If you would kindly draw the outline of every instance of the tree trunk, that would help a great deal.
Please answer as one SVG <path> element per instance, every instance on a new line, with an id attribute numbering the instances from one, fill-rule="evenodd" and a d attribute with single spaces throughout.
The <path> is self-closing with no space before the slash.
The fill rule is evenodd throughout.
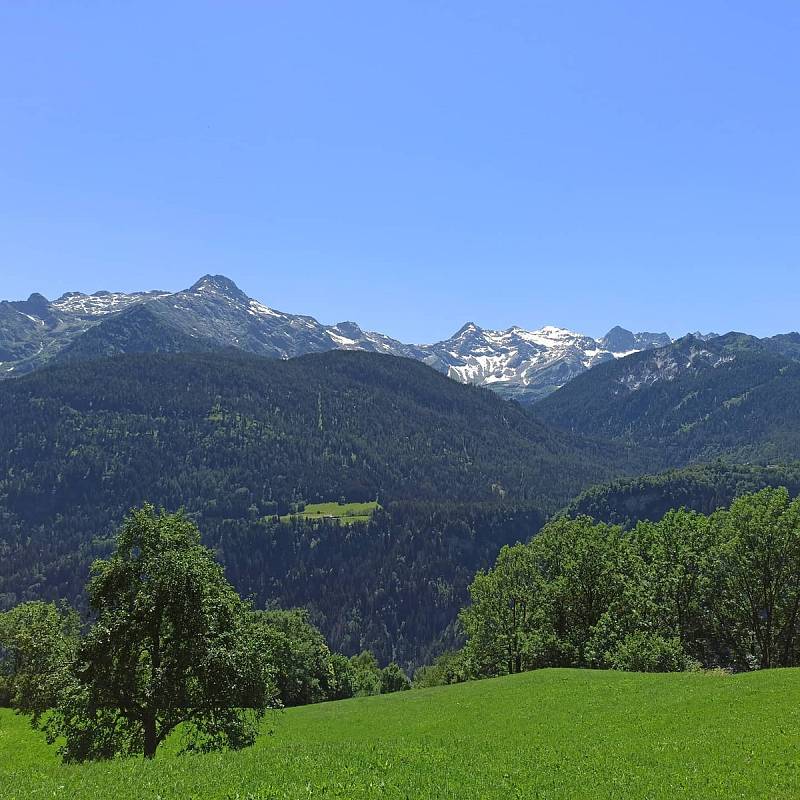
<path id="1" fill-rule="evenodd" d="M 160 634 L 162 610 L 160 604 L 157 604 L 153 616 L 153 625 L 150 655 L 152 664 L 152 668 L 150 681 L 152 696 L 156 696 L 156 678 L 159 674 L 161 662 L 160 653 Z M 157 731 L 155 706 L 145 711 L 144 720 L 144 756 L 149 759 L 153 758 L 159 743 Z"/>
<path id="2" fill-rule="evenodd" d="M 155 715 L 146 715 L 144 722 L 144 758 L 153 759 L 158 745 Z"/>

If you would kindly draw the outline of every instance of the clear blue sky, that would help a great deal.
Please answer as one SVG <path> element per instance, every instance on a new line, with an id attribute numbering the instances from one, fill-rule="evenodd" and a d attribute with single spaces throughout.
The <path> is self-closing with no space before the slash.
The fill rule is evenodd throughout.
<path id="1" fill-rule="evenodd" d="M 205 272 L 226 273 L 251 295 L 281 310 L 309 313 L 328 323 L 348 318 L 411 342 L 443 339 L 468 319 L 488 327 L 562 325 L 599 336 L 613 324 L 668 331 L 740 329 L 762 335 L 800 328 L 800 9 L 796 0 L 704 2 L 520 2 L 456 0 L 416 2 L 249 0 L 136 3 L 0 0 L 0 298 L 20 298 L 35 290 L 53 297 L 67 290 L 184 288 Z"/>

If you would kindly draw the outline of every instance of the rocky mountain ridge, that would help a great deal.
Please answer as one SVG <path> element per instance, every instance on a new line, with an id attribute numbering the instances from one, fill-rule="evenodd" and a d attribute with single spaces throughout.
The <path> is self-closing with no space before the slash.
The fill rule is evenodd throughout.
<path id="1" fill-rule="evenodd" d="M 604 364 L 579 376 L 536 406 L 537 416 L 552 425 L 577 434 L 613 441 L 639 451 L 649 450 L 661 460 L 661 469 L 720 458 L 730 461 L 771 464 L 800 459 L 800 333 L 761 338 L 734 332 L 706 340 L 689 335 L 668 345 Z"/>
<path id="2" fill-rule="evenodd" d="M 362 330 L 355 322 L 348 321 L 326 326 L 313 317 L 277 311 L 245 295 L 232 280 L 220 275 L 205 275 L 188 289 L 173 293 L 162 291 L 127 293 L 101 291 L 89 295 L 72 291 L 51 302 L 37 292 L 24 301 L 0 301 L 0 377 L 11 377 L 29 372 L 49 362 L 97 357 L 129 352 L 194 352 L 231 348 L 282 359 L 335 349 L 362 350 L 391 354 L 422 361 L 458 381 L 489 387 L 506 396 L 528 402 L 540 399 L 597 364 L 671 343 L 666 333 L 634 333 L 616 326 L 601 340 L 551 325 L 531 331 L 516 326 L 502 331 L 484 329 L 470 322 L 448 339 L 428 345 L 407 344 L 380 333 Z"/>

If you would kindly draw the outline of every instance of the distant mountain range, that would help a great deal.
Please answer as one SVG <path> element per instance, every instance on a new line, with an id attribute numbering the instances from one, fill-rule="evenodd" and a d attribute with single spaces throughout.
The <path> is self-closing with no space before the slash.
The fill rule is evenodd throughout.
<path id="1" fill-rule="evenodd" d="M 312 317 L 276 311 L 247 296 L 228 277 L 207 275 L 185 290 L 175 293 L 155 291 L 128 294 L 103 292 L 88 295 L 72 291 L 51 302 L 40 294 L 33 294 L 25 301 L 0 301 L 0 377 L 10 377 L 29 372 L 47 363 L 128 353 L 163 352 L 201 352 L 230 348 L 281 359 L 336 349 L 373 351 L 420 360 L 457 380 L 491 388 L 506 396 L 528 402 L 541 398 L 597 364 L 671 343 L 666 333 L 633 333 L 617 326 L 600 340 L 551 325 L 532 332 L 515 326 L 503 331 L 485 330 L 470 322 L 448 339 L 429 345 L 406 344 L 380 333 L 364 331 L 353 321 L 326 326 Z"/>
<path id="2" fill-rule="evenodd" d="M 0 303 L 0 372 L 13 380 L 0 381 L 0 609 L 29 598 L 79 598 L 91 559 L 108 552 L 111 535 L 128 509 L 145 501 L 190 512 L 240 592 L 258 602 L 309 607 L 334 647 L 353 654 L 369 646 L 381 660 L 417 664 L 460 641 L 455 619 L 475 570 L 488 566 L 501 546 L 534 535 L 548 515 L 574 500 L 567 510 L 629 525 L 679 505 L 708 511 L 744 490 L 770 485 L 800 486 L 800 452 L 800 333 L 761 339 L 743 334 L 670 336 L 614 329 L 598 340 L 556 327 L 491 331 L 468 322 L 450 339 L 430 345 L 409 345 L 347 322 L 326 326 L 311 317 L 278 312 L 250 298 L 223 276 L 205 276 L 184 292 L 67 294 L 52 302 L 37 294 L 25 301 Z M 364 527 L 281 519 L 301 503 L 377 500 L 381 507 Z M 478 384 L 535 405 L 525 409 L 469 385 Z"/>
<path id="3" fill-rule="evenodd" d="M 26 301 L 0 302 L 0 371 L 6 374 L 28 372 L 51 360 L 111 355 L 129 352 L 172 352 L 217 350 L 230 347 L 265 356 L 287 358 L 335 349 L 358 349 L 416 357 L 416 350 L 382 335 L 362 332 L 353 322 L 327 326 L 308 316 L 287 314 L 269 308 L 245 295 L 232 281 L 222 276 L 206 275 L 188 289 L 175 293 L 156 291 L 128 294 L 101 292 L 89 295 L 72 291 L 51 302 L 36 293 Z"/>

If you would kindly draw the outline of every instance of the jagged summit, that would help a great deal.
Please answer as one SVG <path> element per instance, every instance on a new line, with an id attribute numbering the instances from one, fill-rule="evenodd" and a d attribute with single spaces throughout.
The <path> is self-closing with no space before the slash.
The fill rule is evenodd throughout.
<path id="1" fill-rule="evenodd" d="M 37 316 L 40 316 L 49 314 L 49 301 L 42 294 L 34 292 L 29 296 L 27 300 L 21 301 L 14 301 L 12 305 L 19 311 Z"/>
<path id="2" fill-rule="evenodd" d="M 197 293 L 207 292 L 220 294 L 239 299 L 249 299 L 241 290 L 234 281 L 221 274 L 214 275 L 206 274 L 194 283 L 187 291 Z"/>
<path id="3" fill-rule="evenodd" d="M 599 342 L 606 349 L 616 354 L 629 354 L 640 351 L 653 349 L 669 345 L 673 339 L 666 333 L 642 332 L 635 333 L 618 325 L 610 330 Z"/>
<path id="4" fill-rule="evenodd" d="M 604 361 L 624 356 L 652 346 L 650 342 L 671 341 L 666 334 L 633 334 L 621 328 L 612 330 L 606 340 L 599 340 L 559 326 L 549 325 L 533 330 L 515 326 L 502 330 L 483 329 L 473 322 L 467 322 L 449 339 L 422 348 L 428 353 L 423 360 L 457 380 L 487 386 L 509 397 L 530 402 L 548 394 L 581 373 Z"/>
<path id="5" fill-rule="evenodd" d="M 636 346 L 635 338 L 632 332 L 617 325 L 610 330 L 601 340 L 605 347 L 614 351 L 621 352 L 634 350 Z"/>
<path id="6" fill-rule="evenodd" d="M 463 325 L 455 332 L 451 338 L 456 338 L 464 334 L 477 331 L 478 332 L 482 331 L 482 329 L 472 321 L 468 321 Z"/>
<path id="7" fill-rule="evenodd" d="M 334 328 L 341 334 L 352 339 L 356 340 L 365 334 L 358 324 L 352 321 L 343 321 L 336 324 Z"/>

